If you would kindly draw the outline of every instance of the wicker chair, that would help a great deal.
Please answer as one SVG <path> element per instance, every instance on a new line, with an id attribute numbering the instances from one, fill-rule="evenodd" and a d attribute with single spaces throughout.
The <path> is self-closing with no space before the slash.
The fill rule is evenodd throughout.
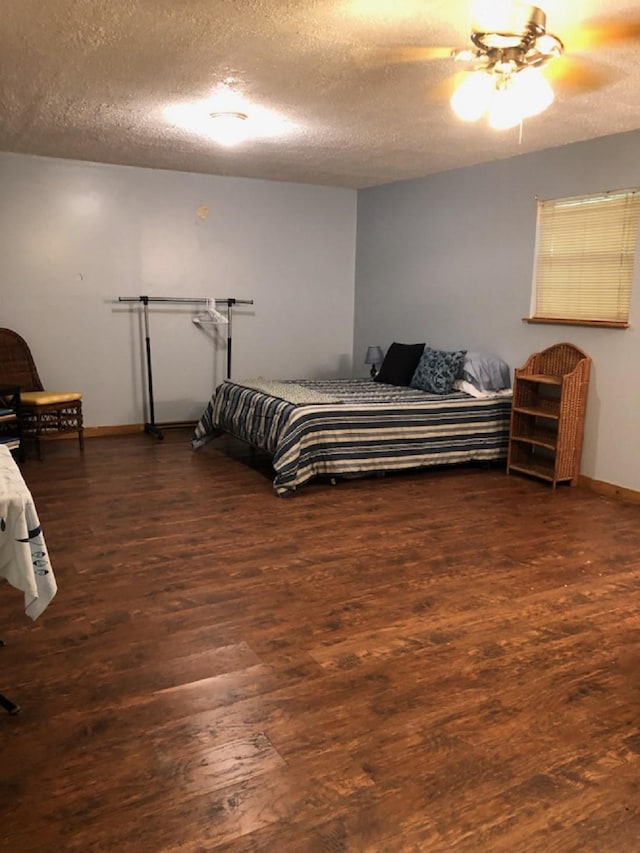
<path id="1" fill-rule="evenodd" d="M 68 432 L 77 432 L 80 449 L 84 449 L 82 405 L 82 396 L 80 392 L 58 391 L 45 391 L 27 343 L 20 335 L 10 329 L 0 328 L 0 383 L 20 386 L 20 403 L 22 432 L 23 438 L 31 438 L 35 440 L 38 458 L 42 458 L 41 438 Z"/>

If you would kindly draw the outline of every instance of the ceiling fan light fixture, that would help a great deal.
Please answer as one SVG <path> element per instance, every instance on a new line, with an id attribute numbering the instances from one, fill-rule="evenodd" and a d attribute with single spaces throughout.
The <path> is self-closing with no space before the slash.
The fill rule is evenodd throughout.
<path id="1" fill-rule="evenodd" d="M 546 33 L 546 15 L 543 10 L 535 6 L 512 2 L 512 0 L 493 1 L 485 4 L 478 15 L 476 11 L 476 22 L 472 29 L 471 40 L 479 48 L 484 50 L 493 48 L 502 49 L 528 45 Z"/>
<path id="2" fill-rule="evenodd" d="M 471 122 L 476 121 L 487 111 L 495 90 L 495 82 L 492 74 L 477 71 L 469 74 L 453 93 L 450 101 L 452 109 L 461 120 Z"/>
<path id="3" fill-rule="evenodd" d="M 531 20 L 531 7 L 525 3 L 514 0 L 472 0 L 470 13 L 473 27 L 475 31 L 484 30 L 507 30 L 518 31 Z M 544 13 L 541 9 L 537 11 L 538 19 L 542 18 L 544 24 Z"/>
<path id="4" fill-rule="evenodd" d="M 521 122 L 523 117 L 521 101 L 518 96 L 517 90 L 509 81 L 503 86 L 496 88 L 488 111 L 488 120 L 489 124 L 493 129 L 502 130 L 509 129 L 516 126 Z"/>
<path id="5" fill-rule="evenodd" d="M 457 61 L 470 62 L 478 58 L 478 51 L 469 49 L 453 50 L 452 53 L 453 58 Z"/>
<path id="6" fill-rule="evenodd" d="M 523 118 L 531 117 L 540 113 L 547 109 L 554 101 L 554 92 L 549 82 L 537 68 L 525 68 L 513 76 L 511 87 L 518 99 L 521 106 L 521 113 Z"/>
<path id="7" fill-rule="evenodd" d="M 547 61 L 562 54 L 564 46 L 561 40 L 557 37 L 549 33 L 545 33 L 535 40 L 535 48 L 541 55 L 545 57 Z"/>
<path id="8" fill-rule="evenodd" d="M 546 15 L 539 7 L 506 4 L 502 19 L 494 18 L 494 25 L 485 27 L 475 26 L 470 38 L 476 48 L 474 69 L 452 96 L 451 105 L 455 113 L 465 121 L 474 121 L 487 112 L 491 128 L 504 129 L 518 125 L 524 118 L 536 115 L 548 108 L 555 98 L 550 84 L 540 73 L 541 68 L 563 52 L 563 45 L 559 38 L 546 32 Z M 462 50 L 455 58 L 466 59 Z"/>

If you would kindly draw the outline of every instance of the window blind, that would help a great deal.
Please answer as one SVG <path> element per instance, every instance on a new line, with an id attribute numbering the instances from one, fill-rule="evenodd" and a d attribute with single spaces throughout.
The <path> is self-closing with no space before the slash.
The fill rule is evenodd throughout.
<path id="1" fill-rule="evenodd" d="M 538 202 L 536 261 L 534 283 L 534 318 L 628 323 L 632 281 L 640 215 L 640 189 L 603 194 L 542 201 Z"/>

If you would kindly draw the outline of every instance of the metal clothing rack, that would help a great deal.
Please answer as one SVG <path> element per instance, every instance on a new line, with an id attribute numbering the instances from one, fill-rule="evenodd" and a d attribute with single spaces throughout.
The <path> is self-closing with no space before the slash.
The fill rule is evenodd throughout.
<path id="1" fill-rule="evenodd" d="M 183 297 L 155 297 L 143 295 L 131 297 L 118 297 L 118 302 L 138 302 L 142 304 L 144 320 L 147 380 L 149 408 L 149 421 L 145 423 L 144 428 L 145 433 L 152 435 L 161 440 L 165 437 L 155 421 L 151 352 L 151 344 L 149 326 L 148 307 L 150 303 L 167 303 L 210 304 L 213 300 L 202 297 L 193 298 Z M 227 312 L 227 360 L 226 377 L 230 379 L 231 371 L 232 339 L 232 309 L 237 305 L 253 305 L 253 300 L 244 300 L 232 298 L 216 299 L 214 303 L 226 306 Z"/>

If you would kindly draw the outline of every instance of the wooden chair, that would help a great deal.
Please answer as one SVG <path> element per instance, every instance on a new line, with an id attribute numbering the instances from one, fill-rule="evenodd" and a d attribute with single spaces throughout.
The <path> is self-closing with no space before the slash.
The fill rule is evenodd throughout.
<path id="1" fill-rule="evenodd" d="M 41 438 L 68 432 L 77 432 L 80 450 L 84 449 L 82 405 L 82 396 L 80 392 L 58 391 L 45 391 L 27 343 L 20 335 L 10 329 L 0 328 L 0 382 L 20 386 L 20 400 L 22 431 L 23 438 L 34 438 L 36 445 L 38 458 L 42 459 Z"/>

